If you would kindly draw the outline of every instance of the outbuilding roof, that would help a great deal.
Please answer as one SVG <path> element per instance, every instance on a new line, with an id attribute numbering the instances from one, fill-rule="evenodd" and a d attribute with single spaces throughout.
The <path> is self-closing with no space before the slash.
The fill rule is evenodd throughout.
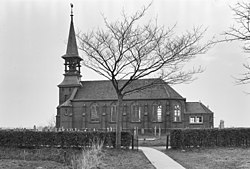
<path id="1" fill-rule="evenodd" d="M 200 114 L 209 113 L 213 113 L 210 109 L 201 103 L 199 102 L 186 102 L 186 113 L 195 114 Z"/>

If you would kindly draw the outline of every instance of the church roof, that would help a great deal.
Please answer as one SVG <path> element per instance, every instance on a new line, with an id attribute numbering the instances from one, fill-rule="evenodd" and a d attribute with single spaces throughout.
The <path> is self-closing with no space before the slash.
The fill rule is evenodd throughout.
<path id="1" fill-rule="evenodd" d="M 82 86 L 78 91 L 74 99 L 75 100 L 86 100 L 84 101 L 91 100 L 117 100 L 117 96 L 114 88 L 110 80 L 102 80 L 100 81 L 84 81 L 82 82 Z M 171 99 L 185 99 L 166 83 L 165 82 L 162 84 L 157 84 L 155 85 L 138 92 L 135 92 L 125 96 L 123 100 L 138 99 Z M 135 81 L 130 85 L 130 89 L 132 89 L 152 83 L 156 79 L 140 79 Z M 123 84 L 127 81 L 124 80 L 119 82 Z"/>
<path id="2" fill-rule="evenodd" d="M 199 102 L 186 102 L 186 113 L 195 114 L 200 114 L 209 113 L 213 113 L 210 109 L 201 103 Z"/>
<path id="3" fill-rule="evenodd" d="M 68 98 L 65 102 L 58 106 L 59 107 L 72 107 L 71 101 L 71 99 L 72 101 L 75 96 L 78 90 L 78 88 L 74 88 L 74 89 L 70 97 L 69 96 L 69 100 Z"/>

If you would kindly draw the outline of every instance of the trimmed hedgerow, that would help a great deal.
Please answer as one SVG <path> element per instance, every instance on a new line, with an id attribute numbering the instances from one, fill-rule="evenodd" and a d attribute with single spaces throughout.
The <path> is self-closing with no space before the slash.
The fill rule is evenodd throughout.
<path id="1" fill-rule="evenodd" d="M 170 131 L 170 144 L 172 148 L 177 149 L 182 149 L 194 147 L 213 147 L 217 146 L 222 147 L 246 147 L 250 146 L 250 128 L 228 128 L 224 129 L 175 129 Z"/>
<path id="2" fill-rule="evenodd" d="M 29 148 L 50 147 L 73 148 L 88 147 L 95 143 L 102 142 L 104 146 L 115 147 L 115 132 L 74 132 L 70 131 L 56 132 L 42 132 L 27 130 L 20 131 L 6 130 L 0 130 L 0 146 L 5 147 L 12 147 Z M 121 135 L 122 139 L 121 142 L 122 146 L 126 148 L 130 146 L 132 142 L 132 134 L 129 132 L 122 132 Z"/>

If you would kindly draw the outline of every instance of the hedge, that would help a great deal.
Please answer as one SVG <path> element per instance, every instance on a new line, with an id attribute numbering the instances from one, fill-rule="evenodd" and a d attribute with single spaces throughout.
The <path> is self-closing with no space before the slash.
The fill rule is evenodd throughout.
<path id="1" fill-rule="evenodd" d="M 182 149 L 194 147 L 216 147 L 214 146 L 223 147 L 246 147 L 250 146 L 250 128 L 227 128 L 225 129 L 175 129 L 170 131 L 170 144 L 173 149 Z"/>
<path id="2" fill-rule="evenodd" d="M 73 148 L 78 148 L 91 146 L 94 142 L 102 142 L 104 146 L 115 147 L 115 132 L 72 132 L 68 131 L 58 132 L 45 132 L 26 130 L 22 131 L 4 130 L 0 130 L 0 146 L 5 147 L 10 147 L 31 148 L 50 147 Z M 120 144 L 124 147 L 130 147 L 132 140 L 132 134 L 129 132 L 122 132 L 121 135 L 122 139 Z"/>

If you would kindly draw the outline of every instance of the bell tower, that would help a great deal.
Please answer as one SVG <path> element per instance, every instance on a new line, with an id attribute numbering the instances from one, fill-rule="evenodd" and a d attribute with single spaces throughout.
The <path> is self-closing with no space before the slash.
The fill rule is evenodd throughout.
<path id="1" fill-rule="evenodd" d="M 73 4 L 70 4 L 71 8 L 71 12 L 70 19 L 71 17 L 70 26 L 68 40 L 66 52 L 62 57 L 64 60 L 64 64 L 65 68 L 64 73 L 64 78 L 62 82 L 58 85 L 59 89 L 59 105 L 57 108 L 56 123 L 56 127 L 59 128 L 61 127 L 66 128 L 72 128 L 73 124 L 72 117 L 73 119 L 73 108 L 71 102 L 71 101 L 74 97 L 78 89 L 82 86 L 81 81 L 81 74 L 80 70 L 82 58 L 79 56 L 78 51 L 73 21 Z"/>
<path id="2" fill-rule="evenodd" d="M 68 39 L 66 54 L 62 56 L 65 62 L 64 63 L 65 69 L 64 76 L 64 80 L 57 86 L 60 88 L 77 87 L 81 87 L 81 74 L 80 70 L 82 58 L 79 56 L 78 51 L 76 40 L 75 32 L 74 28 L 73 19 L 73 4 L 71 4 L 71 13 L 70 17 L 71 17 L 70 27 Z"/>

